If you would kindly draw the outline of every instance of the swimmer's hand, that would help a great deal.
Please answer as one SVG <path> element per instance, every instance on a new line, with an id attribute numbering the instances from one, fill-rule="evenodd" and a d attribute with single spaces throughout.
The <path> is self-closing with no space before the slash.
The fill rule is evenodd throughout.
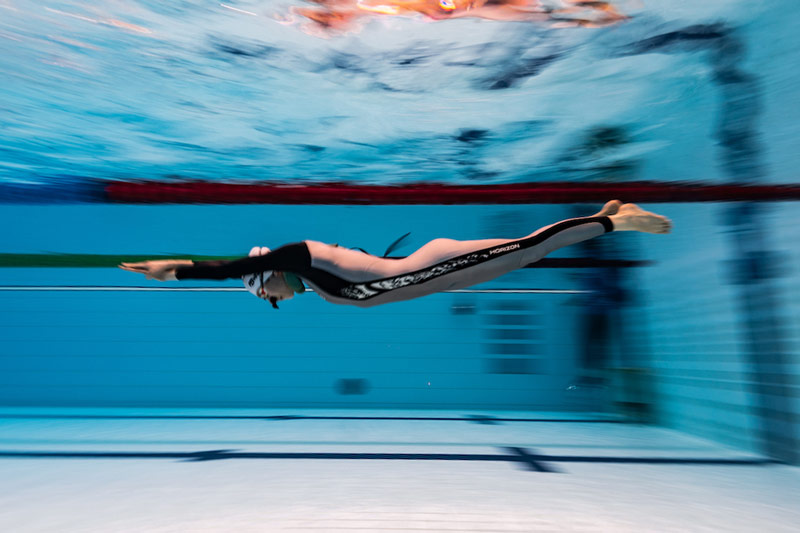
<path id="1" fill-rule="evenodd" d="M 120 263 L 119 268 L 129 271 L 144 274 L 147 279 L 154 279 L 160 281 L 169 281 L 177 279 L 175 272 L 178 267 L 183 266 L 190 266 L 193 264 L 191 260 L 154 260 L 135 263 Z"/>

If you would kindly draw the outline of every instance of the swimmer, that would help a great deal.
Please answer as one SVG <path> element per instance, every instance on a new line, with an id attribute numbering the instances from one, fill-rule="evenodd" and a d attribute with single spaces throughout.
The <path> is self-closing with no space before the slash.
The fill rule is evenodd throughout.
<path id="1" fill-rule="evenodd" d="M 230 261 L 160 260 L 121 264 L 120 268 L 161 281 L 195 279 L 218 280 L 241 277 L 249 291 L 277 307 L 277 302 L 289 299 L 305 290 L 304 282 L 330 303 L 367 307 L 407 300 L 447 290 L 462 289 L 490 280 L 539 260 L 554 250 L 614 231 L 634 231 L 659 234 L 669 233 L 673 224 L 665 217 L 644 210 L 634 204 L 611 200 L 594 216 L 565 220 L 540 229 L 529 235 L 518 239 L 491 239 L 467 241 L 435 239 L 405 258 L 377 257 L 364 252 L 310 240 L 286 245 L 273 251 L 255 246 L 248 257 Z"/>
<path id="2" fill-rule="evenodd" d="M 312 21 L 317 27 L 325 30 L 346 31 L 353 28 L 356 21 L 364 17 L 375 15 L 390 15 L 405 16 L 422 15 L 433 20 L 439 20 L 468 17 L 499 21 L 542 22 L 552 22 L 555 27 L 577 26 L 586 27 L 598 27 L 611 25 L 629 19 L 608 2 L 583 0 L 561 0 L 560 7 L 551 7 L 540 0 L 309 0 L 322 7 L 316 8 L 292 8 L 292 12 Z"/>

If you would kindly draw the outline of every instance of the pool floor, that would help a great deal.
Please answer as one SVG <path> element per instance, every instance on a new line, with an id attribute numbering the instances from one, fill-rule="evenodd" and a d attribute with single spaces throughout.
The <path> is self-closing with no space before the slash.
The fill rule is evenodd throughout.
<path id="1" fill-rule="evenodd" d="M 92 409 L 0 408 L 0 531 L 118 532 L 257 531 L 455 531 L 459 532 L 602 531 L 795 531 L 800 519 L 800 470 L 662 428 L 625 424 L 601 417 L 525 412 Z"/>

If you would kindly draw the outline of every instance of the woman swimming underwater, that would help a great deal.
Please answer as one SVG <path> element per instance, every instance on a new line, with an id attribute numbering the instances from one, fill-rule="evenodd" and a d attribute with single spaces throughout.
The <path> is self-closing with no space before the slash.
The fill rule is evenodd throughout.
<path id="1" fill-rule="evenodd" d="M 377 257 L 363 252 L 309 240 L 283 246 L 273 251 L 258 247 L 252 249 L 249 257 L 228 261 L 160 260 L 120 264 L 121 269 L 144 274 L 149 279 L 161 280 L 212 279 L 217 280 L 241 277 L 249 291 L 277 306 L 277 302 L 304 291 L 304 281 L 324 299 L 332 303 L 366 307 L 407 300 L 447 290 L 460 289 L 488 281 L 537 261 L 554 250 L 614 231 L 635 231 L 651 233 L 669 233 L 673 224 L 665 217 L 645 211 L 634 204 L 623 204 L 618 199 L 606 203 L 601 211 L 590 217 L 569 219 L 547 226 L 519 239 L 490 239 L 467 241 L 435 239 L 405 258 L 396 259 Z"/>

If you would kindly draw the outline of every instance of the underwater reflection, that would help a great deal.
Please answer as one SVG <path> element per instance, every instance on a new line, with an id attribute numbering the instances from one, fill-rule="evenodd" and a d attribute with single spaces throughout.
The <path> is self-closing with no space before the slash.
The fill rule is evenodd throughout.
<path id="1" fill-rule="evenodd" d="M 475 18 L 500 21 L 537 22 L 552 23 L 554 27 L 600 27 L 617 23 L 628 18 L 617 10 L 611 3 L 600 1 L 566 0 L 559 2 L 543 2 L 536 0 L 330 0 L 310 0 L 319 6 L 312 8 L 296 7 L 291 9 L 292 13 L 311 21 L 304 29 L 313 33 L 324 31 L 336 32 L 356 30 L 364 19 L 379 16 L 422 16 L 430 20 L 437 21 L 458 18 Z"/>

